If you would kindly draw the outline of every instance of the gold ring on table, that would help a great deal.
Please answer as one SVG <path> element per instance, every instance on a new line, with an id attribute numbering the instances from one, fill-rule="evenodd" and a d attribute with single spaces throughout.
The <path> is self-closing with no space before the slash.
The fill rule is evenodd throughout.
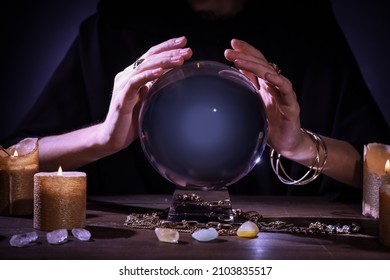
<path id="1" fill-rule="evenodd" d="M 278 75 L 280 75 L 282 71 L 281 71 L 280 67 L 276 64 L 271 62 L 269 62 L 269 65 L 275 70 Z"/>
<path id="2" fill-rule="evenodd" d="M 143 58 L 139 58 L 134 62 L 133 67 L 133 69 L 136 69 L 137 66 L 141 64 L 144 60 Z"/>

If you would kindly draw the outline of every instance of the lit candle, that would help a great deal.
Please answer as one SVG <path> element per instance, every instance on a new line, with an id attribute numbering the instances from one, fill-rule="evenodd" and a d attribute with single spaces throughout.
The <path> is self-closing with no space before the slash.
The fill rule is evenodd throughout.
<path id="1" fill-rule="evenodd" d="M 385 184 L 390 184 L 390 171 L 385 168 L 386 164 L 390 157 L 390 145 L 386 145 L 378 143 L 371 143 L 364 147 L 364 162 L 363 185 L 363 201 L 362 203 L 363 215 L 371 217 L 377 219 L 379 218 L 379 195 L 380 187 Z"/>
<path id="2" fill-rule="evenodd" d="M 34 215 L 33 224 L 34 228 L 41 230 L 48 231 L 59 229 L 66 229 L 81 228 L 85 227 L 86 219 L 86 174 L 83 172 L 63 172 L 60 166 L 57 172 L 41 172 L 34 175 Z"/>
<path id="3" fill-rule="evenodd" d="M 379 239 L 381 243 L 387 246 L 390 246 L 390 182 L 389 184 L 385 184 L 381 185 L 380 189 L 379 206 Z M 385 168 L 385 172 L 388 176 L 390 173 L 390 161 L 389 158 L 386 162 Z"/>
<path id="4" fill-rule="evenodd" d="M 31 215 L 33 212 L 33 182 L 34 174 L 38 172 L 39 168 L 38 145 L 38 139 L 34 138 L 26 138 L 15 145 L 7 149 L 1 148 L 0 159 L 0 214 L 7 215 Z"/>

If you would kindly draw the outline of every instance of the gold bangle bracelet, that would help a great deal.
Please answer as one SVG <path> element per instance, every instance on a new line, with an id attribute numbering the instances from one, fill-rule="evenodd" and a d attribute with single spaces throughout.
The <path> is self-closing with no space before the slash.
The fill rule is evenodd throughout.
<path id="1" fill-rule="evenodd" d="M 285 184 L 290 185 L 304 185 L 309 183 L 315 180 L 322 172 L 326 164 L 328 155 L 327 147 L 323 139 L 318 135 L 305 129 L 301 128 L 301 131 L 309 135 L 312 140 L 315 144 L 316 148 L 316 155 L 309 169 L 301 178 L 296 180 L 291 178 L 287 173 L 284 168 L 281 161 L 281 155 L 278 153 L 272 148 L 270 152 L 270 159 L 273 170 L 277 176 L 279 180 Z M 321 163 L 320 150 L 322 149 L 324 154 L 322 164 Z M 274 157 L 275 153 L 277 154 L 276 159 Z M 307 176 L 312 175 L 309 177 Z"/>

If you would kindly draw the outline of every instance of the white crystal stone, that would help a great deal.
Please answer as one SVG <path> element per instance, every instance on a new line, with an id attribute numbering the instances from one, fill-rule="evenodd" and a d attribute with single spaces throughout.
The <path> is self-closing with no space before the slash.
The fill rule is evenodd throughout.
<path id="1" fill-rule="evenodd" d="M 46 237 L 49 244 L 53 244 L 55 245 L 60 244 L 66 242 L 68 237 L 68 233 L 67 229 L 59 229 L 47 233 Z"/>
<path id="2" fill-rule="evenodd" d="M 155 231 L 155 233 L 160 241 L 164 242 L 173 243 L 178 243 L 179 237 L 179 233 L 176 229 L 164 228 L 156 228 Z"/>
<path id="3" fill-rule="evenodd" d="M 242 237 L 251 238 L 256 237 L 259 232 L 259 228 L 258 227 L 254 222 L 250 221 L 246 221 L 238 228 L 237 232 L 237 236 Z"/>
<path id="4" fill-rule="evenodd" d="M 195 231 L 192 235 L 193 238 L 199 241 L 204 242 L 210 241 L 216 239 L 218 236 L 218 231 L 214 228 L 209 228 L 205 229 L 202 229 Z"/>
<path id="5" fill-rule="evenodd" d="M 29 233 L 17 234 L 13 235 L 10 240 L 9 242 L 11 246 L 16 247 L 24 247 L 29 245 L 34 242 L 38 239 L 38 236 L 36 232 L 27 232 Z"/>
<path id="6" fill-rule="evenodd" d="M 72 231 L 72 235 L 78 239 L 78 240 L 83 241 L 89 241 L 91 237 L 91 233 L 87 230 L 83 228 L 73 228 Z"/>

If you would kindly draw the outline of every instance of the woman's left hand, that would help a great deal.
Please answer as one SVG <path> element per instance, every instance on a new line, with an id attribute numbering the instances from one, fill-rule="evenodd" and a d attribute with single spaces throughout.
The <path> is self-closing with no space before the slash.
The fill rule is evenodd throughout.
<path id="1" fill-rule="evenodd" d="M 246 42 L 234 38 L 231 42 L 232 49 L 225 50 L 225 58 L 229 61 L 233 62 L 238 69 L 246 76 L 250 79 L 260 94 L 264 102 L 269 125 L 268 144 L 278 152 L 286 157 L 293 155 L 298 148 L 303 136 L 300 129 L 300 109 L 292 84 L 287 78 L 280 74 L 274 66 L 268 62 L 261 52 Z"/>

